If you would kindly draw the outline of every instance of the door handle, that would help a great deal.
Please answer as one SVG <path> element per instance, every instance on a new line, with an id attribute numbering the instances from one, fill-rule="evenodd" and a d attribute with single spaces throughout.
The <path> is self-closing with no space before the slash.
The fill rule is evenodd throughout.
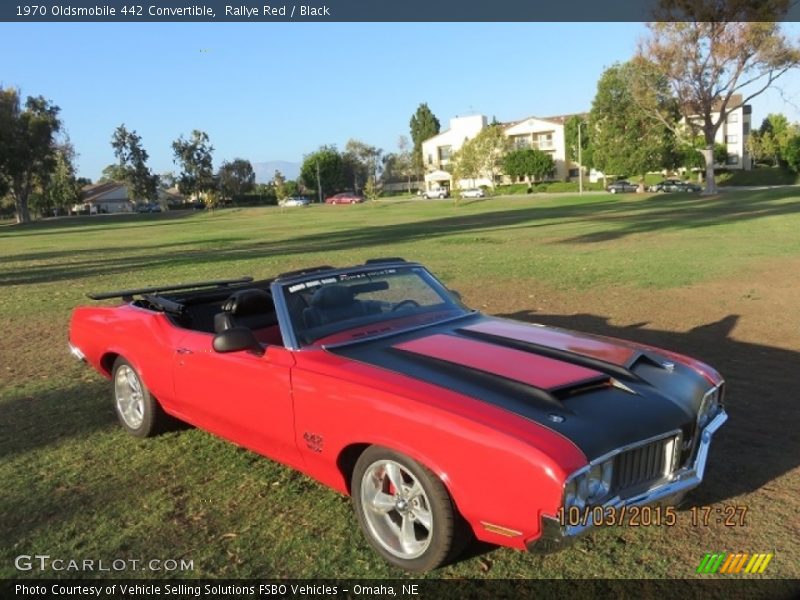
<path id="1" fill-rule="evenodd" d="M 193 351 L 189 349 L 185 348 L 178 348 L 176 352 L 181 355 L 188 355 L 193 353 Z"/>

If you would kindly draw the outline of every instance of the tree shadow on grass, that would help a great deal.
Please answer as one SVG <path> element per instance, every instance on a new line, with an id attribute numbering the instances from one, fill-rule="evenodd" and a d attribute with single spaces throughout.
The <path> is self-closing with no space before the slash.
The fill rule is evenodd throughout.
<path id="1" fill-rule="evenodd" d="M 730 315 L 716 322 L 694 328 L 685 333 L 641 328 L 643 324 L 616 326 L 609 323 L 607 318 L 590 314 L 563 315 L 545 314 L 522 310 L 502 317 L 619 338 L 667 349 L 697 358 L 715 367 L 726 380 L 725 406 L 730 418 L 714 437 L 704 483 L 690 496 L 693 502 L 706 505 L 727 500 L 759 489 L 800 466 L 800 404 L 797 400 L 799 389 L 796 365 L 800 365 L 800 352 L 730 339 L 730 333 L 740 317 Z"/>
<path id="2" fill-rule="evenodd" d="M 581 236 L 559 240 L 555 243 L 589 243 L 614 240 L 633 234 L 716 226 L 782 215 L 800 214 L 800 198 L 795 199 L 795 190 L 772 190 L 750 194 L 733 193 L 710 199 L 688 194 L 664 195 L 636 201 L 621 201 L 613 198 L 588 203 L 582 199 L 556 205 L 535 205 L 476 213 L 452 215 L 436 219 L 355 227 L 295 236 L 287 239 L 245 242 L 240 240 L 222 247 L 216 242 L 199 242 L 191 249 L 183 251 L 170 244 L 146 246 L 139 245 L 132 251 L 109 252 L 85 257 L 72 263 L 76 252 L 50 253 L 51 263 L 0 271 L 0 285 L 22 285 L 75 279 L 88 276 L 126 273 L 136 269 L 206 265 L 242 260 L 303 255 L 313 252 L 330 252 L 359 249 L 366 259 L 372 255 L 370 248 L 440 239 L 456 234 L 499 232 L 514 230 L 516 236 L 535 235 L 543 229 L 572 223 L 585 224 L 596 229 Z"/>
<path id="3" fill-rule="evenodd" d="M 6 460 L 33 450 L 59 444 L 74 437 L 85 437 L 96 431 L 111 427 L 116 421 L 109 390 L 109 383 L 103 379 L 89 382 L 84 382 L 68 387 L 21 393 L 0 402 L 0 458 Z"/>

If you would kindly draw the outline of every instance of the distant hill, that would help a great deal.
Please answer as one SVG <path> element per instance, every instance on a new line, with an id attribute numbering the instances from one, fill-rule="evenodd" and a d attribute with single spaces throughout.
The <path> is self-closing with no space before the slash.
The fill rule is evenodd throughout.
<path id="1" fill-rule="evenodd" d="M 266 162 L 253 162 L 252 165 L 255 172 L 257 183 L 267 183 L 271 181 L 276 170 L 279 170 L 284 177 L 288 180 L 293 180 L 299 177 L 301 164 L 287 161 L 268 161 Z"/>

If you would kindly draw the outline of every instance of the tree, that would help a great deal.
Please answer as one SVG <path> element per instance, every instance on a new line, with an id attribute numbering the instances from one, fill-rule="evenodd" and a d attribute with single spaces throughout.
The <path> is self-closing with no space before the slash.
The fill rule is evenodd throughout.
<path id="1" fill-rule="evenodd" d="M 237 196 L 250 192 L 254 189 L 255 181 L 255 173 L 249 160 L 238 158 L 230 162 L 223 162 L 218 173 L 219 186 L 222 197 L 226 199 L 231 199 Z"/>
<path id="2" fill-rule="evenodd" d="M 376 180 L 374 176 L 370 176 L 365 184 L 364 191 L 366 198 L 373 201 L 378 199 L 382 191 L 381 188 L 380 183 Z"/>
<path id="3" fill-rule="evenodd" d="M 504 158 L 511 148 L 511 141 L 505 133 L 499 124 L 484 127 L 472 141 L 475 145 L 475 151 L 479 164 L 479 171 L 490 180 L 492 186 L 494 186 L 496 178 L 502 173 Z"/>
<path id="4" fill-rule="evenodd" d="M 796 172 L 800 172 L 800 135 L 795 135 L 787 141 L 785 148 L 783 150 L 783 158 L 789 168 Z"/>
<path id="5" fill-rule="evenodd" d="M 178 186 L 180 193 L 188 197 L 204 195 L 216 188 L 213 173 L 213 163 L 212 154 L 214 149 L 209 142 L 209 137 L 206 133 L 199 130 L 193 130 L 190 140 L 184 140 L 182 136 L 173 142 L 174 162 L 180 165 L 182 170 L 178 178 Z"/>
<path id="6" fill-rule="evenodd" d="M 286 180 L 280 171 L 276 169 L 272 180 L 272 184 L 276 194 L 276 198 L 280 201 L 288 197 L 289 195 L 286 188 Z"/>
<path id="7" fill-rule="evenodd" d="M 127 184 L 130 200 L 145 199 L 151 201 L 156 200 L 158 196 L 158 177 L 152 173 L 146 163 L 149 157 L 147 152 L 142 147 L 141 137 L 134 131 L 128 131 L 123 123 L 113 132 L 111 144 L 118 161 L 117 175 L 121 175 L 121 181 Z"/>
<path id="8" fill-rule="evenodd" d="M 418 174 L 422 173 L 424 165 L 422 153 L 422 142 L 436 135 L 440 132 L 440 122 L 432 112 L 426 103 L 421 103 L 410 120 L 410 132 L 413 143 L 412 158 L 412 163 L 414 168 Z"/>
<path id="9" fill-rule="evenodd" d="M 785 155 L 788 146 L 797 134 L 797 126 L 790 124 L 786 115 L 770 113 L 763 121 L 759 130 L 753 132 L 748 140 L 749 150 L 756 161 L 769 163 L 773 166 L 786 166 L 787 162 Z"/>
<path id="10" fill-rule="evenodd" d="M 643 181 L 645 173 L 660 169 L 671 162 L 675 150 L 674 137 L 670 128 L 652 118 L 651 114 L 635 99 L 633 91 L 633 73 L 638 68 L 630 63 L 614 65 L 606 70 L 598 83 L 597 92 L 593 101 L 589 121 L 593 146 L 592 159 L 595 167 L 607 174 L 618 175 L 640 175 Z M 660 101 L 668 103 L 669 99 L 660 93 L 659 81 L 650 81 L 653 104 Z M 659 107 L 666 113 L 667 107 Z"/>
<path id="11" fill-rule="evenodd" d="M 573 115 L 566 120 L 564 124 L 564 132 L 567 155 L 568 159 L 576 163 L 580 162 L 582 168 L 592 168 L 592 157 L 591 130 L 588 126 L 588 119 L 583 115 Z M 578 143 L 580 138 L 581 149 L 579 162 Z M 579 133 L 579 125 L 580 127 L 580 136 Z"/>
<path id="12" fill-rule="evenodd" d="M 529 184 L 536 179 L 541 179 L 545 177 L 555 169 L 555 162 L 549 153 L 536 149 L 526 148 L 511 151 L 505 157 L 503 164 L 503 169 L 505 174 L 515 179 L 524 177 Z"/>
<path id="13" fill-rule="evenodd" d="M 126 169 L 122 166 L 116 163 L 108 165 L 104 168 L 98 181 L 99 183 L 112 182 L 121 182 L 125 181 L 126 173 Z"/>
<path id="14" fill-rule="evenodd" d="M 411 178 L 414 172 L 413 156 L 412 150 L 408 138 L 404 135 L 399 136 L 397 145 L 399 151 L 397 154 L 397 165 L 398 171 L 405 175 L 407 182 L 407 192 L 411 193 Z"/>
<path id="15" fill-rule="evenodd" d="M 370 177 L 377 181 L 379 174 L 380 158 L 382 154 L 382 150 L 356 139 L 351 139 L 346 143 L 345 152 L 343 157 L 349 177 L 353 182 L 353 190 L 359 191 Z"/>
<path id="16" fill-rule="evenodd" d="M 0 192 L 11 194 L 14 201 L 17 223 L 26 223 L 30 221 L 29 198 L 37 182 L 46 181 L 56 164 L 56 135 L 61 129 L 61 122 L 58 116 L 60 109 L 42 97 L 28 97 L 23 108 L 18 92 L 14 89 L 0 89 Z"/>
<path id="17" fill-rule="evenodd" d="M 452 167 L 452 172 L 453 178 L 456 182 L 467 179 L 471 181 L 471 188 L 475 185 L 475 179 L 479 178 L 481 174 L 481 163 L 475 138 L 471 140 L 466 140 L 459 150 L 452 154 L 450 164 Z"/>
<path id="18" fill-rule="evenodd" d="M 700 132 L 706 141 L 703 151 L 706 173 L 706 194 L 715 193 L 713 149 L 716 133 L 734 107 L 731 102 L 734 94 L 742 94 L 741 104 L 745 104 L 768 89 L 779 77 L 800 63 L 800 50 L 783 36 L 776 21 L 785 15 L 789 4 L 788 0 L 720 2 L 716 0 L 662 0 L 663 14 L 658 16 L 660 22 L 649 23 L 650 36 L 639 48 L 638 57 L 653 66 L 669 85 L 685 121 L 689 126 L 689 138 Z M 680 129 L 661 113 L 657 106 L 651 109 L 651 115 L 680 135 Z M 642 86 L 637 85 L 638 92 L 648 94 Z"/>
<path id="19" fill-rule="evenodd" d="M 694 170 L 704 169 L 705 161 L 702 152 L 705 144 L 703 136 L 696 136 L 691 142 L 681 141 L 677 148 L 674 164 L 673 166 Z M 724 164 L 727 158 L 727 145 L 715 142 L 714 149 L 714 162 L 717 164 Z"/>
<path id="20" fill-rule="evenodd" d="M 79 201 L 82 187 L 81 182 L 76 178 L 75 165 L 76 153 L 70 142 L 66 139 L 56 150 L 54 167 L 43 190 L 43 195 L 49 208 L 56 210 L 63 209 L 67 210 Z"/>
<path id="21" fill-rule="evenodd" d="M 317 151 L 305 156 L 301 168 L 300 176 L 303 183 L 307 188 L 316 190 L 320 189 L 323 198 L 329 194 L 343 189 L 346 185 L 343 170 L 343 162 L 342 157 L 335 146 L 321 146 Z"/>

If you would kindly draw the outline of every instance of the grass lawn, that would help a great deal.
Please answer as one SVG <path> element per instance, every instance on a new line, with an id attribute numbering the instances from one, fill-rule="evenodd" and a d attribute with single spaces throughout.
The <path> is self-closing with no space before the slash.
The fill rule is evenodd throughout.
<path id="1" fill-rule="evenodd" d="M 705 484 L 690 498 L 689 506 L 748 506 L 744 527 L 690 526 L 690 511 L 682 510 L 676 527 L 605 529 L 583 539 L 571 550 L 543 557 L 475 544 L 461 561 L 433 573 L 433 577 L 692 577 L 705 552 L 775 552 L 766 576 L 800 578 L 800 468 L 797 368 L 800 363 L 800 197 L 785 189 L 760 192 L 729 192 L 711 199 L 686 194 L 547 196 L 460 201 L 387 200 L 363 205 L 233 209 L 202 213 L 82 217 L 0 227 L 0 306 L 5 324 L 0 350 L 0 578 L 16 577 L 14 556 L 39 553 L 68 558 L 192 559 L 195 570 L 172 576 L 245 577 L 402 577 L 378 558 L 361 538 L 348 500 L 305 477 L 198 430 L 181 430 L 143 441 L 125 435 L 115 422 L 108 382 L 73 360 L 65 350 L 69 312 L 91 291 L 252 275 L 259 278 L 314 264 L 350 265 L 376 256 L 401 256 L 423 262 L 471 305 L 484 311 L 661 345 L 709 361 L 728 378 L 730 420 L 715 438 Z M 162 577 L 164 572 L 111 573 L 115 576 Z"/>

